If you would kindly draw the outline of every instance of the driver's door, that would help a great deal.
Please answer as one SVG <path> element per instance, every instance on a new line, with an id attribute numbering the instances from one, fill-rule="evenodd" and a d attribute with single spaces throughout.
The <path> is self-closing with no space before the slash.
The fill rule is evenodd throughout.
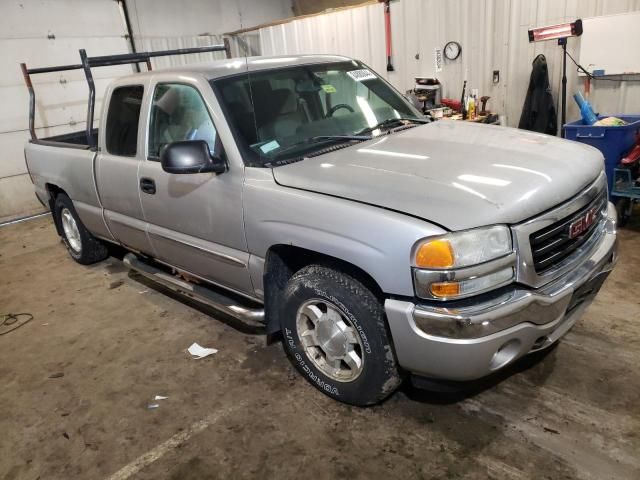
<path id="1" fill-rule="evenodd" d="M 205 140 L 212 151 L 221 142 L 211 112 L 219 108 L 210 86 L 195 79 L 181 83 L 171 82 L 175 75 L 162 82 L 166 75 L 158 74 L 151 83 L 147 105 L 148 131 L 146 143 L 146 156 L 139 169 L 139 182 L 150 186 L 140 193 L 143 212 L 148 225 L 148 236 L 158 259 L 174 267 L 245 294 L 251 294 L 252 289 L 247 266 L 248 258 L 244 234 L 241 192 L 244 170 L 233 165 L 224 173 L 169 174 L 162 169 L 159 158 L 162 147 L 172 142 L 187 140 Z"/>

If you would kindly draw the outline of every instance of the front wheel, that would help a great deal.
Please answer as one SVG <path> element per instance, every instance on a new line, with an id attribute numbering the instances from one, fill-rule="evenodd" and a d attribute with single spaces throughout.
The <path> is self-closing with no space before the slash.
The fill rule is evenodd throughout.
<path id="1" fill-rule="evenodd" d="M 329 396 L 344 403 L 362 406 L 378 403 L 393 392 L 401 382 L 386 323 L 383 305 L 371 291 L 355 278 L 342 272 L 319 265 L 312 265 L 302 269 L 291 278 L 285 290 L 281 321 L 285 349 L 293 364 L 311 384 Z"/>
<path id="2" fill-rule="evenodd" d="M 88 265 L 105 259 L 108 255 L 108 251 L 105 245 L 93 236 L 82 223 L 75 209 L 71 200 L 67 195 L 61 193 L 56 196 L 54 207 L 54 218 L 59 227 L 62 239 L 69 253 L 74 260 L 81 264 Z"/>

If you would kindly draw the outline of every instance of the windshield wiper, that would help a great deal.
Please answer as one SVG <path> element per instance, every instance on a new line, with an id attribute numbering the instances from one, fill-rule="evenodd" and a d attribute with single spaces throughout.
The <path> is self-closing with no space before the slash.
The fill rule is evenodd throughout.
<path id="1" fill-rule="evenodd" d="M 430 120 L 410 117 L 393 117 L 384 120 L 375 125 L 365 128 L 356 134 L 356 136 L 365 134 L 381 128 L 390 127 L 396 124 L 403 124 L 406 122 L 422 124 L 430 123 Z"/>
<path id="2" fill-rule="evenodd" d="M 322 135 L 318 136 L 314 136 L 293 144 L 285 147 L 277 151 L 277 157 L 289 151 L 302 146 L 305 145 L 317 143 L 321 143 L 326 140 L 349 141 L 361 141 L 370 140 L 372 137 L 369 135 Z"/>
<path id="3" fill-rule="evenodd" d="M 369 135 L 365 135 L 357 134 L 355 135 L 324 135 L 311 137 L 310 140 L 334 139 L 338 140 L 357 141 L 365 141 L 373 138 Z"/>

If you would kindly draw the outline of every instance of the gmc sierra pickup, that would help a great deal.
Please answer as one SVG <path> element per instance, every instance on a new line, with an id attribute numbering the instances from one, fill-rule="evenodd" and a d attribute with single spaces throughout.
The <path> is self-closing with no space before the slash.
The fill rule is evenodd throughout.
<path id="1" fill-rule="evenodd" d="M 429 123 L 399 92 L 360 61 L 339 56 L 306 55 L 223 60 L 201 66 L 139 73 L 116 80 L 107 88 L 98 131 L 89 120 L 87 131 L 43 139 L 32 138 L 26 146 L 26 159 L 37 197 L 50 208 L 57 230 L 72 258 L 83 265 L 105 259 L 108 241 L 128 248 L 124 261 L 129 267 L 174 290 L 243 320 L 264 323 L 268 333 L 281 332 L 284 349 L 297 369 L 310 383 L 334 399 L 356 405 L 374 404 L 391 394 L 407 375 L 433 380 L 467 381 L 490 375 L 529 353 L 549 347 L 573 327 L 596 294 L 616 261 L 616 211 L 609 202 L 602 155 L 594 148 L 549 136 L 502 127 L 446 120 Z M 83 56 L 84 69 L 102 64 Z"/>

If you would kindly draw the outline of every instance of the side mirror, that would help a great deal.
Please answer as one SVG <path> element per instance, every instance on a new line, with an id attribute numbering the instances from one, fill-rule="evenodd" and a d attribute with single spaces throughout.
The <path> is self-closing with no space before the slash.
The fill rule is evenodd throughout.
<path id="1" fill-rule="evenodd" d="M 220 156 L 211 156 L 207 142 L 203 140 L 191 140 L 189 141 L 180 141 L 169 144 L 160 152 L 160 159 L 163 170 L 169 173 L 176 174 L 187 174 L 211 172 L 218 173 L 222 173 L 226 171 L 226 165 L 224 161 Z"/>

